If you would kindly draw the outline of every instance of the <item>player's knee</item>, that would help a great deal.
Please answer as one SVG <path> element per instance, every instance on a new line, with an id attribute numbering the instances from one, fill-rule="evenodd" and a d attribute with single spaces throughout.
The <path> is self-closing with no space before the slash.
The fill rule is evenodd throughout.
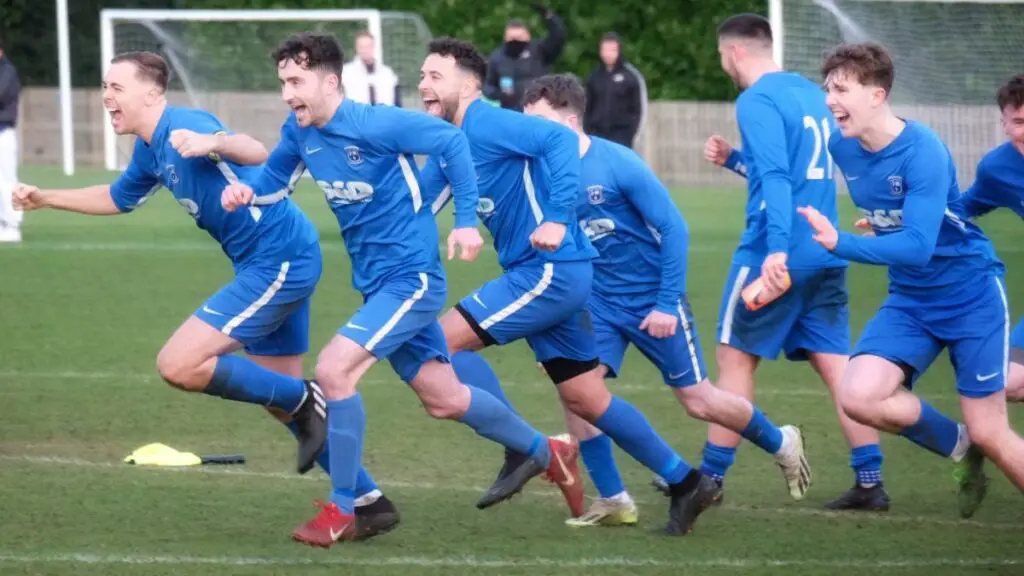
<path id="1" fill-rule="evenodd" d="M 588 422 L 592 423 L 602 416 L 607 409 L 611 401 L 611 395 L 600 378 L 594 372 L 593 378 L 578 378 L 559 386 L 559 396 L 565 408 Z"/>
<path id="2" fill-rule="evenodd" d="M 875 425 L 877 419 L 879 404 L 857 391 L 854 386 L 843 385 L 837 390 L 836 400 L 839 406 L 848 417 L 858 423 L 871 426 Z"/>
<path id="3" fill-rule="evenodd" d="M 685 395 L 681 398 L 684 409 L 689 416 L 702 421 L 709 421 L 712 412 L 711 405 L 707 398 L 694 395 Z"/>
<path id="4" fill-rule="evenodd" d="M 349 369 L 344 362 L 334 357 L 326 357 L 322 356 L 318 361 L 314 372 L 316 381 L 321 387 L 328 398 L 344 398 L 353 394 L 355 389 L 355 382 L 350 376 Z"/>
<path id="5" fill-rule="evenodd" d="M 465 411 L 454 402 L 438 398 L 426 398 L 422 400 L 425 409 L 432 418 L 442 420 L 455 420 L 462 416 Z"/>
<path id="6" fill-rule="evenodd" d="M 965 423 L 971 442 L 987 454 L 997 451 L 1006 441 L 1006 434 L 1011 432 L 1008 420 L 997 418 L 969 418 L 965 413 Z"/>
<path id="7" fill-rule="evenodd" d="M 158 354 L 156 362 L 157 370 L 162 379 L 172 386 L 184 390 L 193 390 L 202 389 L 207 383 L 197 381 L 195 365 L 182 356 L 165 348 Z"/>

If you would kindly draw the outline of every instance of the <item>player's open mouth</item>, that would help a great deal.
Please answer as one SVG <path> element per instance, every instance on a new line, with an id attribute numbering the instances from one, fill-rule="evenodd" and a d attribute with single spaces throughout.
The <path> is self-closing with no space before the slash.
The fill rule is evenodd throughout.
<path id="1" fill-rule="evenodd" d="M 422 102 L 423 102 L 426 112 L 433 115 L 440 115 L 442 111 L 440 103 L 438 99 L 432 98 L 423 98 Z"/>
<path id="2" fill-rule="evenodd" d="M 833 114 L 836 120 L 840 124 L 845 124 L 849 119 L 849 114 L 845 112 L 834 110 Z"/>
<path id="3" fill-rule="evenodd" d="M 107 108 L 108 113 L 112 122 L 115 123 L 123 119 L 123 113 L 118 109 Z"/>

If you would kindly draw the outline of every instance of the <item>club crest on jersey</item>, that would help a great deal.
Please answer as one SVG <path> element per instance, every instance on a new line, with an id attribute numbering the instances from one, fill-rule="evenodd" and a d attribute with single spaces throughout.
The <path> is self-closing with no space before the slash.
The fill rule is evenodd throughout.
<path id="1" fill-rule="evenodd" d="M 487 219 L 493 216 L 496 207 L 494 200 L 490 198 L 480 197 L 478 201 L 477 212 L 478 216 L 482 219 Z"/>
<path id="2" fill-rule="evenodd" d="M 589 203 L 593 205 L 598 205 L 605 202 L 604 190 L 601 185 L 593 185 L 586 188 Z"/>
<path id="3" fill-rule="evenodd" d="M 355 166 L 359 165 L 363 163 L 363 158 L 359 149 L 357 146 L 351 145 L 353 146 L 346 146 L 344 149 L 346 156 L 347 161 L 350 166 Z"/>
<path id="4" fill-rule="evenodd" d="M 166 173 L 167 182 L 171 185 L 177 185 L 180 181 L 176 173 L 176 169 L 174 164 L 168 164 L 165 169 Z"/>
<path id="5" fill-rule="evenodd" d="M 891 196 L 896 197 L 901 197 L 905 195 L 903 180 L 902 176 L 897 175 L 891 176 L 888 179 L 890 191 Z"/>

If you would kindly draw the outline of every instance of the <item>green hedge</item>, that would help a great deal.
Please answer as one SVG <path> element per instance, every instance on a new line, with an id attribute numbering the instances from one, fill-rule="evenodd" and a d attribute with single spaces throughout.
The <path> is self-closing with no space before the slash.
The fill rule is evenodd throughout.
<path id="1" fill-rule="evenodd" d="M 719 20 L 737 11 L 765 11 L 765 0 L 618 0 L 609 3 L 590 0 L 552 0 L 549 6 L 563 16 L 569 28 L 569 41 L 554 68 L 586 76 L 597 64 L 597 41 L 604 32 L 614 30 L 626 41 L 626 55 L 647 76 L 651 98 L 700 99 L 731 99 L 736 90 L 720 70 L 713 33 Z M 452 35 L 469 39 L 488 54 L 500 41 L 505 22 L 512 17 L 526 18 L 535 34 L 543 34 L 543 23 L 525 1 L 503 0 L 301 0 L 76 0 L 69 2 L 72 21 L 73 82 L 78 86 L 97 86 L 100 80 L 98 7 L 181 8 L 351 8 L 372 6 L 379 9 L 421 13 L 434 35 Z M 32 0 L 4 0 L 0 16 L 0 40 L 20 71 L 25 85 L 55 85 L 57 81 L 55 15 L 51 2 Z M 246 83 L 267 72 L 266 46 L 275 39 L 261 37 L 267 34 L 282 35 L 285 28 L 234 25 L 212 35 L 208 32 L 197 33 L 195 23 L 181 28 L 182 37 L 204 54 L 210 53 L 199 44 L 209 41 L 217 56 L 189 64 L 202 77 L 216 77 L 225 83 Z"/>

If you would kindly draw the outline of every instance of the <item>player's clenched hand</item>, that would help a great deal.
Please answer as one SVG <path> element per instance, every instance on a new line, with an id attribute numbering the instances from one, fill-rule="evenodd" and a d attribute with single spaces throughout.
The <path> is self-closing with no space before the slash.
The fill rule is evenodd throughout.
<path id="1" fill-rule="evenodd" d="M 797 207 L 797 212 L 804 216 L 814 231 L 813 239 L 821 245 L 830 251 L 834 249 L 838 242 L 838 232 L 831 222 L 815 208 L 810 206 Z"/>
<path id="2" fill-rule="evenodd" d="M 716 134 L 709 137 L 705 144 L 704 151 L 704 157 L 706 161 L 720 166 L 724 166 L 732 152 L 732 148 L 728 142 L 721 136 Z"/>
<path id="3" fill-rule="evenodd" d="M 254 193 L 250 186 L 240 182 L 234 182 L 225 187 L 222 193 L 222 205 L 226 211 L 231 212 L 242 206 L 248 205 L 253 201 Z"/>
<path id="4" fill-rule="evenodd" d="M 538 250 L 551 251 L 555 251 L 561 244 L 566 233 L 566 226 L 562 224 L 553 222 L 544 222 L 530 236 L 531 245 Z"/>
<path id="5" fill-rule="evenodd" d="M 452 260 L 455 257 L 457 248 L 461 248 L 460 259 L 464 261 L 473 261 L 478 255 L 483 245 L 483 240 L 477 228 L 474 227 L 470 228 L 457 228 L 452 230 L 448 237 L 448 260 Z"/>
<path id="6" fill-rule="evenodd" d="M 786 280 L 788 274 L 787 261 L 787 254 L 783 252 L 775 252 L 767 256 L 762 265 L 762 277 L 766 285 L 773 291 L 782 292 L 787 289 Z"/>
<path id="7" fill-rule="evenodd" d="M 863 231 L 863 236 L 873 236 L 875 235 L 871 224 L 865 217 L 856 221 L 854 225 L 856 229 Z"/>
<path id="8" fill-rule="evenodd" d="M 663 312 L 656 310 L 652 310 L 645 318 L 639 327 L 640 329 L 645 331 L 651 336 L 655 338 L 667 338 L 675 335 L 679 323 L 679 319 L 676 315 Z"/>
<path id="9" fill-rule="evenodd" d="M 185 129 L 176 129 L 171 132 L 170 142 L 177 152 L 184 158 L 199 157 L 208 156 L 218 151 L 219 139 L 217 135 L 205 134 L 201 134 Z"/>
<path id="10" fill-rule="evenodd" d="M 19 183 L 14 189 L 12 197 L 12 204 L 14 209 L 20 211 L 30 211 L 44 207 L 45 203 L 42 195 L 38 187 Z"/>

